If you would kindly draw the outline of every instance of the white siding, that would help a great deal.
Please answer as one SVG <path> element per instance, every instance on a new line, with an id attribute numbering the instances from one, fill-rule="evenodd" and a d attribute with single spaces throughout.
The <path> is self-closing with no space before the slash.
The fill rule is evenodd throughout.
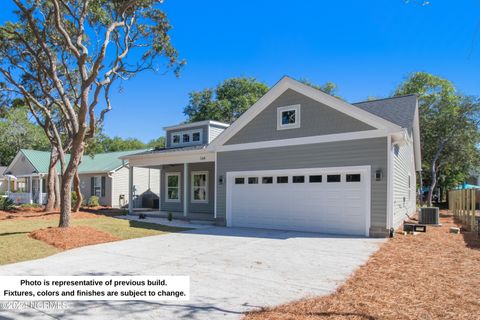
<path id="1" fill-rule="evenodd" d="M 215 126 L 210 126 L 209 129 L 209 139 L 208 143 L 210 143 L 219 135 L 225 130 L 225 128 L 213 127 Z"/>
<path id="2" fill-rule="evenodd" d="M 0 193 L 3 192 L 7 191 L 8 189 L 8 181 L 5 177 L 5 179 L 0 179 Z"/>
<path id="3" fill-rule="evenodd" d="M 146 192 L 150 191 L 158 196 L 160 193 L 160 170 L 156 169 L 134 167 L 133 178 L 133 183 L 135 187 L 135 195 L 139 196 Z M 120 207 L 120 195 L 124 195 L 125 199 L 125 205 L 128 205 L 128 187 L 129 171 L 127 167 L 123 167 L 113 174 L 112 207 Z M 135 203 L 135 207 L 141 207 L 141 198 L 139 197 L 137 203 Z"/>
<path id="4" fill-rule="evenodd" d="M 414 213 L 416 209 L 416 175 L 414 167 L 413 148 L 413 144 L 408 144 L 403 146 L 394 146 L 392 149 L 393 165 L 393 227 L 396 228 L 407 218 L 406 214 L 410 215 Z M 410 185 L 409 182 L 409 176 L 410 178 Z"/>

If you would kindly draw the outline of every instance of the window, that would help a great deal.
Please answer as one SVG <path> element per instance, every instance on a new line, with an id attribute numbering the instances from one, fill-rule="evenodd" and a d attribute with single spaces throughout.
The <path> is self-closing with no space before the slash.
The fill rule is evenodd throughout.
<path id="1" fill-rule="evenodd" d="M 176 134 L 175 133 L 172 137 L 172 142 L 173 144 L 177 144 L 180 143 L 180 135 Z"/>
<path id="2" fill-rule="evenodd" d="M 196 142 L 200 141 L 200 132 L 194 132 L 192 135 L 192 141 Z"/>
<path id="3" fill-rule="evenodd" d="M 180 200 L 180 173 L 167 173 L 165 174 L 166 182 L 166 201 L 171 202 L 179 202 Z"/>
<path id="4" fill-rule="evenodd" d="M 258 184 L 258 177 L 249 177 L 248 180 L 248 184 Z"/>
<path id="5" fill-rule="evenodd" d="M 277 184 L 281 184 L 288 183 L 288 176 L 281 176 L 277 177 Z"/>
<path id="6" fill-rule="evenodd" d="M 309 177 L 309 182 L 312 183 L 321 183 L 322 181 L 322 175 L 312 175 L 310 176 Z"/>
<path id="7" fill-rule="evenodd" d="M 184 133 L 183 136 L 183 143 L 189 143 L 190 141 L 190 134 L 186 133 Z"/>
<path id="8" fill-rule="evenodd" d="M 273 182 L 273 177 L 263 177 L 262 180 L 262 184 L 272 184 Z"/>
<path id="9" fill-rule="evenodd" d="M 192 193 L 191 191 L 192 197 L 192 202 L 204 202 L 204 203 L 208 202 L 208 172 L 192 172 Z"/>
<path id="10" fill-rule="evenodd" d="M 347 174 L 346 177 L 346 182 L 360 182 L 361 180 L 361 175 L 359 174 Z"/>
<path id="11" fill-rule="evenodd" d="M 304 183 L 305 181 L 305 176 L 293 176 L 292 181 L 294 183 Z"/>
<path id="12" fill-rule="evenodd" d="M 91 195 L 94 196 L 101 197 L 102 195 L 102 183 L 103 177 L 99 176 L 96 176 L 91 178 Z"/>
<path id="13" fill-rule="evenodd" d="M 235 184 L 244 184 L 245 182 L 245 178 L 235 178 Z"/>
<path id="14" fill-rule="evenodd" d="M 337 174 L 335 175 L 327 175 L 327 182 L 340 182 L 341 180 L 341 175 Z"/>
<path id="15" fill-rule="evenodd" d="M 300 105 L 292 105 L 294 106 L 279 107 L 277 110 L 277 130 L 287 129 L 300 128 Z"/>

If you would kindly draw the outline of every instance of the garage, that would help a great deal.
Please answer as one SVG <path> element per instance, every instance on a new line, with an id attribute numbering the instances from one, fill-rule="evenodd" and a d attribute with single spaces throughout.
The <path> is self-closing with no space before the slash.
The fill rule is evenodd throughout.
<path id="1" fill-rule="evenodd" d="M 360 166 L 356 167 L 320 168 L 277 170 L 227 172 L 227 226 L 315 232 L 337 234 L 368 236 L 370 220 L 370 166 Z"/>

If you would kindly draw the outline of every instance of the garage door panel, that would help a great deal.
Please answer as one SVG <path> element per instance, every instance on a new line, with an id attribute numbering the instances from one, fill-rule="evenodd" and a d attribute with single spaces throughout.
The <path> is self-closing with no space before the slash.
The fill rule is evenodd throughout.
<path id="1" fill-rule="evenodd" d="M 342 168 L 335 172 L 325 168 L 298 170 L 284 170 L 264 172 L 227 173 L 229 202 L 228 209 L 228 224 L 232 226 L 291 230 L 364 235 L 368 232 L 369 201 L 370 191 L 369 167 L 360 169 Z M 360 174 L 360 182 L 346 182 L 346 175 L 351 173 Z M 327 174 L 341 174 L 341 182 L 327 182 Z M 322 182 L 309 183 L 309 175 L 322 175 Z M 276 176 L 289 176 L 288 183 L 277 183 Z M 304 183 L 293 183 L 292 176 L 304 176 Z M 244 177 L 245 184 L 234 184 L 235 177 Z M 258 184 L 248 184 L 248 177 L 258 177 Z M 262 183 L 264 177 L 273 177 L 273 183 Z"/>

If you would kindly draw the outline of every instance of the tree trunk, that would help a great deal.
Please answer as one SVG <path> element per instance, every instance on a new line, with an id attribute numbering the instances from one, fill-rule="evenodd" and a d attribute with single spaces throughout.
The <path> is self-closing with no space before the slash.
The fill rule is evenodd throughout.
<path id="1" fill-rule="evenodd" d="M 59 199 L 57 199 L 56 194 L 55 186 L 57 178 L 58 178 L 56 169 L 56 165 L 58 161 L 58 154 L 57 150 L 54 146 L 51 151 L 50 161 L 49 165 L 47 181 L 47 203 L 45 207 L 45 212 L 53 211 L 54 207 L 59 207 L 55 205 Z"/>
<path id="2" fill-rule="evenodd" d="M 74 213 L 79 211 L 82 203 L 83 201 L 83 197 L 81 193 L 80 184 L 80 179 L 77 171 L 74 176 L 74 181 L 73 179 L 74 187 L 74 191 L 75 191 L 77 196 L 77 200 L 72 210 Z"/>
<path id="3" fill-rule="evenodd" d="M 433 193 L 437 183 L 437 175 L 434 165 L 431 170 L 431 182 L 430 182 L 428 194 L 427 199 L 428 206 L 431 207 L 432 205 L 432 203 Z"/>
<path id="4" fill-rule="evenodd" d="M 55 199 L 54 208 L 58 209 L 59 207 L 60 209 L 61 197 L 60 179 L 60 178 L 57 174 L 55 178 L 55 183 L 54 187 L 55 191 Z"/>
<path id="5" fill-rule="evenodd" d="M 71 194 L 72 184 L 80 163 L 83 156 L 84 148 L 84 142 L 83 142 L 85 134 L 79 133 L 75 139 L 71 150 L 70 159 L 68 164 L 63 174 L 61 184 L 61 201 L 60 216 L 59 227 L 65 228 L 69 227 L 70 222 L 70 218 L 72 206 L 71 199 Z"/>

